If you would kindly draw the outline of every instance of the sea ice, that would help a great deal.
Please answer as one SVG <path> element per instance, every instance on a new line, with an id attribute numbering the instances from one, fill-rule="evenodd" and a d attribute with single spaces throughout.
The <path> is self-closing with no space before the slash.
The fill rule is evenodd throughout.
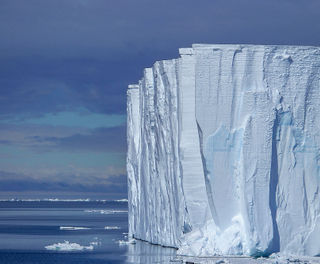
<path id="1" fill-rule="evenodd" d="M 74 243 L 70 243 L 69 241 L 65 241 L 62 243 L 58 243 L 51 245 L 50 245 L 44 247 L 48 250 L 63 251 L 78 251 L 89 250 L 93 250 L 93 245 L 87 246 L 81 246 L 80 244 Z"/>
<path id="2" fill-rule="evenodd" d="M 89 213 L 93 213 L 108 214 L 113 214 L 126 213 L 129 211 L 125 210 L 104 210 L 100 209 L 102 210 L 94 209 L 90 209 L 88 210 L 84 210 L 84 212 Z"/>
<path id="3" fill-rule="evenodd" d="M 118 243 L 120 245 L 124 245 L 135 244 L 136 243 L 135 239 L 131 239 L 127 240 L 119 240 Z"/>
<path id="4" fill-rule="evenodd" d="M 60 226 L 60 228 L 58 229 L 63 230 L 73 231 L 80 230 L 88 230 L 92 228 L 84 227 L 79 227 L 65 226 Z"/>
<path id="5" fill-rule="evenodd" d="M 104 229 L 109 230 L 115 230 L 122 229 L 120 227 L 116 226 L 105 226 Z"/>

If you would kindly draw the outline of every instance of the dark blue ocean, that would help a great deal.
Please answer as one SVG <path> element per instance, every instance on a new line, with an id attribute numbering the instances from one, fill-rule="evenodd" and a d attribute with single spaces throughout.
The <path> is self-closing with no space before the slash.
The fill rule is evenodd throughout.
<path id="1" fill-rule="evenodd" d="M 151 245 L 147 243 L 137 241 L 135 245 L 127 243 L 128 221 L 128 206 L 126 201 L 91 201 L 87 200 L 79 201 L 36 200 L 32 201 L 2 201 L 0 203 L 0 264 L 72 264 L 143 263 L 168 263 L 175 257 L 175 250 Z"/>

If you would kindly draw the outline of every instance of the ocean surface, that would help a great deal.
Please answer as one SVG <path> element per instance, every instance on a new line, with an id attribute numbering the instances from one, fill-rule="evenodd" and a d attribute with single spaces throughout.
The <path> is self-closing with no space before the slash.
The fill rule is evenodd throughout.
<path id="1" fill-rule="evenodd" d="M 138 241 L 134 244 L 128 243 L 127 235 L 128 229 L 128 210 L 127 201 L 81 200 L 67 200 L 45 199 L 43 200 L 0 200 L 0 264 L 73 264 L 142 263 L 168 263 L 175 257 L 175 250 L 151 245 L 147 243 Z"/>

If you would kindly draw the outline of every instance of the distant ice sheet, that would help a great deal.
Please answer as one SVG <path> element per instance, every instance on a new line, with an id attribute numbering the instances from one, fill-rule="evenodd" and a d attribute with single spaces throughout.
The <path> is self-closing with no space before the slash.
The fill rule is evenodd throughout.
<path id="1" fill-rule="evenodd" d="M 58 243 L 51 245 L 46 246 L 44 247 L 48 250 L 61 251 L 80 251 L 89 250 L 93 250 L 93 245 L 85 246 L 83 246 L 79 244 L 75 243 L 70 243 L 69 241 L 65 241 L 62 243 Z"/>
<path id="2" fill-rule="evenodd" d="M 15 198 L 12 198 L 8 199 L 0 199 L 0 202 L 103 202 L 101 203 L 110 202 L 128 202 L 128 199 L 118 199 L 114 200 L 100 199 L 80 198 L 82 199 L 68 199 L 52 198 L 34 199 L 23 199 Z"/>
<path id="3" fill-rule="evenodd" d="M 60 226 L 60 230 L 71 230 L 69 231 L 73 230 L 71 231 L 80 230 L 88 230 L 92 228 L 86 227 L 80 227 L 66 226 Z"/>
<path id="4" fill-rule="evenodd" d="M 118 200 L 113 200 L 116 202 L 128 202 L 128 199 L 120 199 Z"/>
<path id="5" fill-rule="evenodd" d="M 125 210 L 100 210 L 95 209 L 91 210 L 86 210 L 83 212 L 89 213 L 93 213 L 108 214 L 126 213 L 129 211 Z"/>
<path id="6" fill-rule="evenodd" d="M 10 199 L 0 199 L 0 202 L 84 202 L 99 201 L 103 202 L 107 200 L 92 200 L 88 198 L 82 199 L 66 199 L 52 198 L 34 199 L 24 199 L 12 198 Z"/>

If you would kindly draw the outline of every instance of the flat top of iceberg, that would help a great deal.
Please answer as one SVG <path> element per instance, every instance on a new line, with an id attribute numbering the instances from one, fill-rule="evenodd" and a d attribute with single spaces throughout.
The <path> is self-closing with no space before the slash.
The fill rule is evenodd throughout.
<path id="1" fill-rule="evenodd" d="M 277 45 L 271 44 L 212 44 L 198 43 L 194 43 L 196 44 L 192 44 L 192 48 L 211 48 L 228 47 L 232 47 L 236 46 L 243 47 L 278 47 L 287 48 L 285 47 L 292 48 L 307 48 L 305 49 L 314 48 L 319 48 L 319 46 L 312 46 L 296 45 L 278 44 Z"/>

